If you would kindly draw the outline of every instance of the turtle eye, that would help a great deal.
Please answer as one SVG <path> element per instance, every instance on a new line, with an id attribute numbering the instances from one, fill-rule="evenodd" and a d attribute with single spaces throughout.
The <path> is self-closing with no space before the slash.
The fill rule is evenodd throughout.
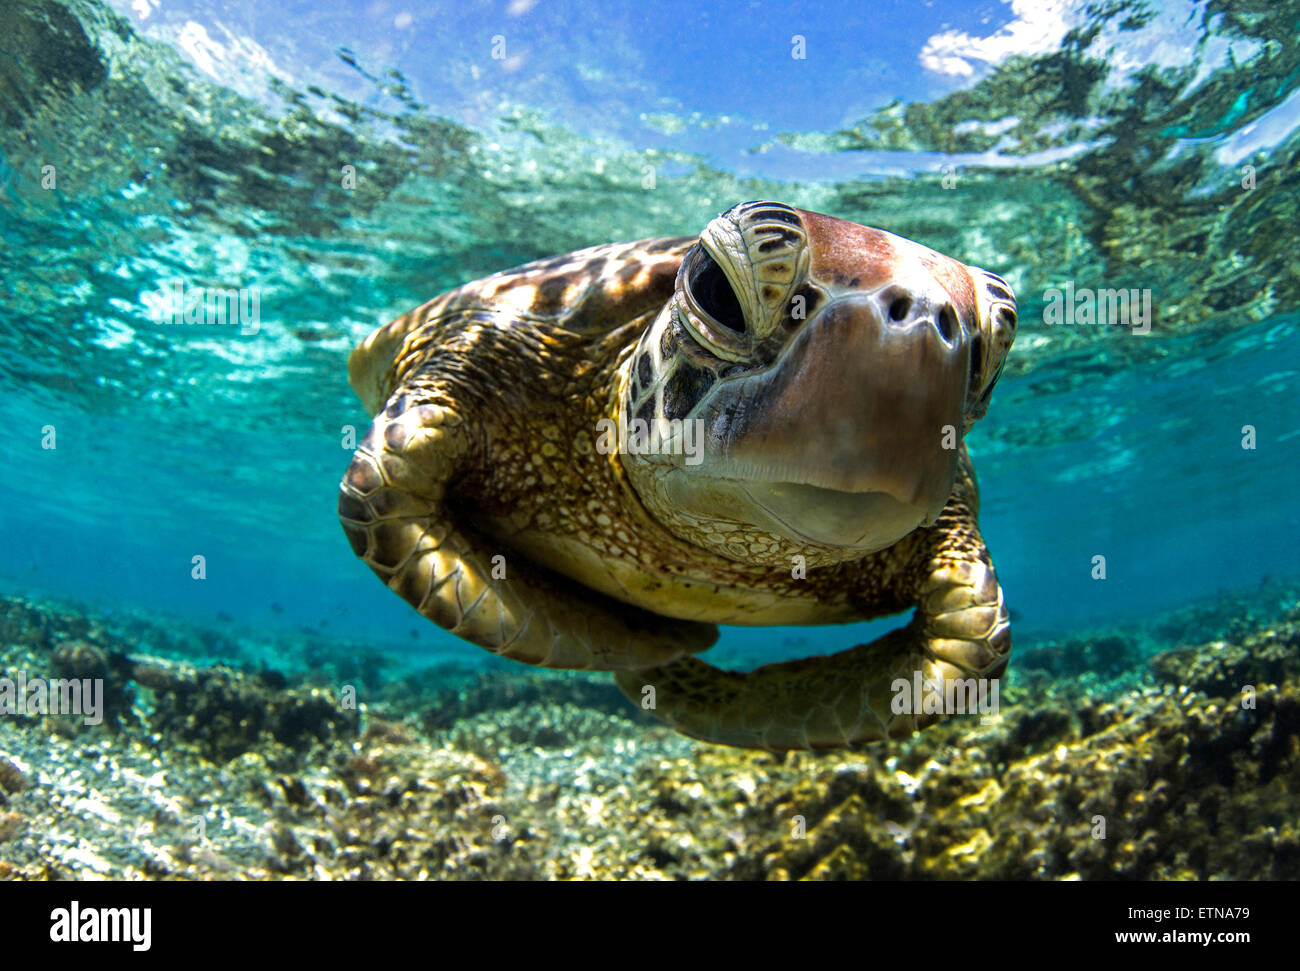
<path id="1" fill-rule="evenodd" d="M 701 247 L 694 260 L 687 281 L 691 296 L 697 307 L 720 325 L 738 334 L 745 333 L 745 320 L 740 303 L 719 264 Z"/>

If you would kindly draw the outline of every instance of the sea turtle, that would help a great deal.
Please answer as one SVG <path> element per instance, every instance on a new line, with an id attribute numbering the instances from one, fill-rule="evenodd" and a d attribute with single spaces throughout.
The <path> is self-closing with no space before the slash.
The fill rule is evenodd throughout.
<path id="1" fill-rule="evenodd" d="M 1010 649 L 1008 610 L 977 525 L 978 492 L 962 437 L 985 412 L 1017 326 L 1015 300 L 1005 280 L 898 236 L 778 202 L 740 203 L 708 223 L 699 236 L 597 246 L 497 273 L 444 294 L 373 332 L 350 356 L 349 381 L 375 419 L 343 478 L 338 512 L 354 551 L 388 586 L 434 623 L 501 656 L 545 667 L 612 671 L 624 693 L 681 732 L 710 742 L 775 750 L 836 747 L 901 735 L 942 719 L 943 712 L 910 710 L 914 685 L 986 688 L 1006 667 Z M 807 625 L 859 621 L 917 607 L 909 625 L 843 653 L 766 665 L 747 673 L 723 671 L 693 656 L 715 643 L 718 625 Z"/>

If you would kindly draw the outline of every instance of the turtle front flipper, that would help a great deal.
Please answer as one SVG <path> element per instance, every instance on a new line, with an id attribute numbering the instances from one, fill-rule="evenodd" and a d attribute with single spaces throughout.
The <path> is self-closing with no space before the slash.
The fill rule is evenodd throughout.
<path id="1" fill-rule="evenodd" d="M 400 390 L 374 421 L 342 481 L 338 507 L 342 525 L 356 554 L 391 588 L 427 618 L 456 635 L 504 657 L 545 667 L 602 670 L 659 665 L 711 645 L 718 635 L 714 626 L 664 618 L 582 589 L 580 595 L 568 581 L 493 547 L 453 520 L 445 505 L 448 485 L 472 454 L 471 427 L 452 407 L 429 403 L 411 405 Z"/>
<path id="2" fill-rule="evenodd" d="M 837 654 L 766 665 L 747 673 L 723 671 L 695 658 L 684 658 L 650 671 L 622 671 L 615 676 L 624 694 L 682 733 L 713 743 L 772 750 L 837 748 L 905 735 L 943 720 L 954 696 L 968 713 L 987 701 L 991 680 L 1000 676 L 1010 657 L 1009 615 L 992 567 L 975 533 L 976 549 L 969 548 L 971 533 L 960 533 L 957 548 L 941 545 L 929 562 L 929 569 L 916 592 L 919 610 L 911 623 L 874 641 Z"/>

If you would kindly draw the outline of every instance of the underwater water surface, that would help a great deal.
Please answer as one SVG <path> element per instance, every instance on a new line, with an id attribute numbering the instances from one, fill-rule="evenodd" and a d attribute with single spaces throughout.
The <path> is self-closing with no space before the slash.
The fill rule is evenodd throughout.
<path id="1" fill-rule="evenodd" d="M 279 639 L 310 639 L 307 672 L 332 650 L 376 652 L 396 669 L 485 664 L 483 652 L 433 627 L 385 589 L 351 553 L 335 516 L 337 484 L 369 419 L 347 384 L 347 353 L 369 331 L 449 288 L 516 264 L 598 243 L 698 231 L 737 201 L 768 198 L 888 230 L 1004 276 L 1019 297 L 1020 329 L 988 413 L 967 438 L 982 489 L 981 525 L 1014 617 L 1013 666 L 1088 630 L 1142 628 L 1160 617 L 1276 610 L 1300 575 L 1300 340 L 1300 282 L 1294 244 L 1300 217 L 1300 2 L 976 2 L 701 5 L 516 0 L 457 4 L 227 0 L 7 0 L 0 46 L 0 416 L 7 460 L 0 471 L 0 594 L 108 620 L 211 632 L 190 659 L 275 665 Z M 870 625 L 726 630 L 709 658 L 730 668 L 845 649 L 903 623 L 900 617 Z M 154 297 L 176 285 L 256 293 L 257 315 L 242 326 L 159 323 Z M 1147 295 L 1151 316 L 1142 327 L 1055 322 L 1065 290 L 1122 289 Z M 1202 642 L 1182 627 L 1095 674 L 1111 678 L 1140 668 L 1145 653 Z"/>

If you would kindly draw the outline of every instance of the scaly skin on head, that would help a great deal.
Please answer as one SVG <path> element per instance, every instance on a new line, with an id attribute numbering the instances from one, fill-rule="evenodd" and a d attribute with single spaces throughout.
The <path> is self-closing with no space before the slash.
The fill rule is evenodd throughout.
<path id="1" fill-rule="evenodd" d="M 806 387 L 823 412 L 791 410 L 801 388 L 774 380 L 794 359 L 826 380 L 865 384 L 874 375 L 857 360 L 880 342 L 895 369 L 917 367 L 923 394 L 905 379 L 862 390 L 865 399 L 926 406 L 946 394 L 933 415 L 951 417 L 960 435 L 982 413 L 1014 328 L 1014 300 L 1002 281 L 895 237 L 773 203 L 735 207 L 701 237 L 598 247 L 498 274 L 451 292 L 377 331 L 353 353 L 352 385 L 377 416 L 343 483 L 339 513 L 355 550 L 385 582 L 432 621 L 491 651 L 537 665 L 619 671 L 618 682 L 635 702 L 653 685 L 656 715 L 685 733 L 721 743 L 781 749 L 853 744 L 921 728 L 930 716 L 894 716 L 887 705 L 894 677 L 997 676 L 1010 651 L 1004 605 L 977 527 L 974 474 L 959 439 L 950 455 L 851 425 L 867 409 L 848 407 L 828 416 L 844 424 L 843 439 L 817 437 L 836 400 Z M 908 627 L 849 652 L 732 675 L 688 656 L 713 644 L 716 624 L 838 623 L 895 613 L 918 607 Z M 696 469 L 677 456 L 610 454 L 599 450 L 601 419 L 708 417 L 713 455 Z M 881 443 L 896 449 L 888 463 L 856 459 Z M 792 487 L 764 483 L 773 454 Z M 719 505 L 710 493 L 730 488 L 738 468 L 746 486 Z M 836 523 L 860 529 L 861 541 L 837 545 Z M 830 505 L 801 524 L 784 514 L 804 515 L 810 499 Z M 930 524 L 917 497 L 939 490 Z M 782 424 L 803 420 L 811 449 Z M 674 476 L 687 484 L 666 498 L 660 484 Z M 790 570 L 796 555 L 806 561 L 806 573 Z"/>

